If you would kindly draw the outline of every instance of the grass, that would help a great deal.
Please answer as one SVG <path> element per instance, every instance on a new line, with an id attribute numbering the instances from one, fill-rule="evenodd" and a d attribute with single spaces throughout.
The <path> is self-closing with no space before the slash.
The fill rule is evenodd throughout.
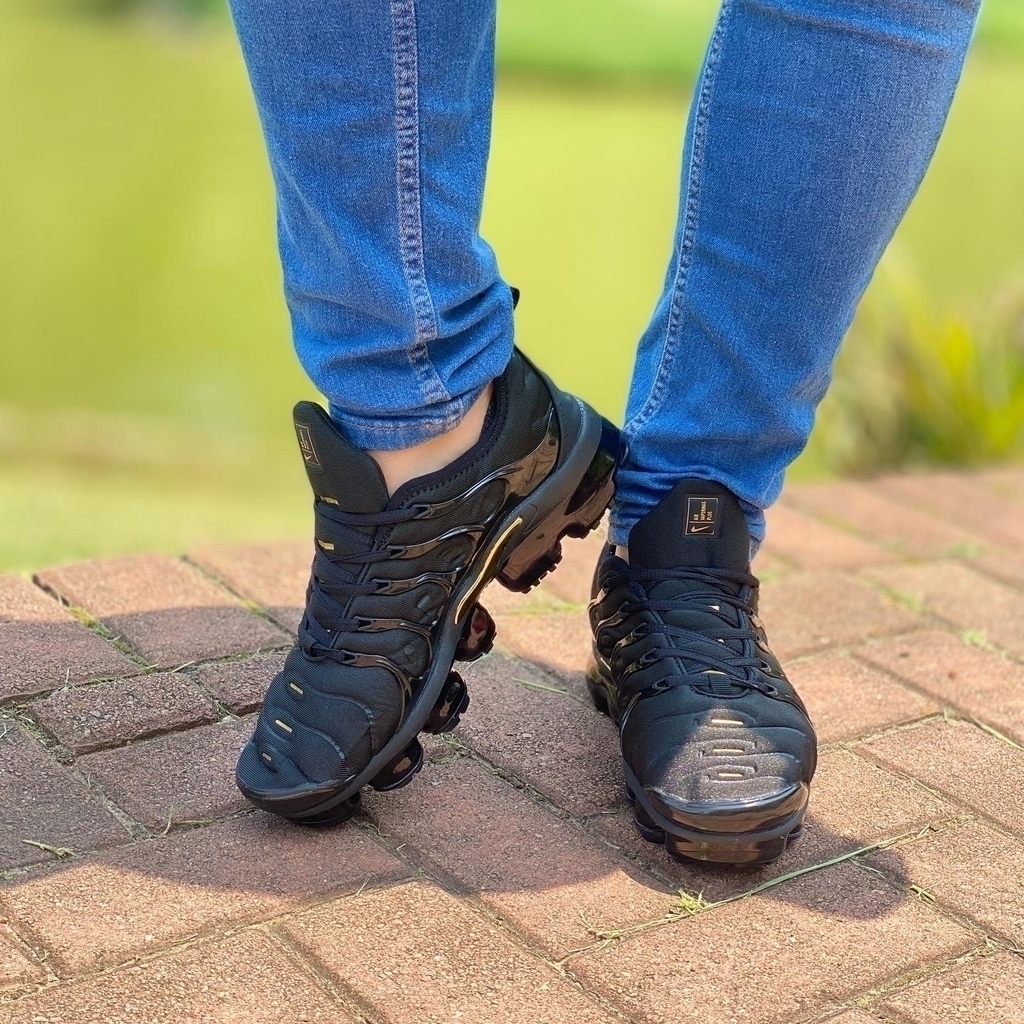
<path id="1" fill-rule="evenodd" d="M 307 496 L 291 447 L 290 406 L 311 392 L 291 353 L 274 249 L 273 199 L 259 132 L 235 43 L 223 26 L 174 33 L 133 20 L 38 17 L 12 1 L 0 6 L 0 131 L 9 145 L 0 169 L 0 331 L 0 571 L 138 549 L 179 551 L 197 543 L 302 534 L 308 527 Z M 678 89 L 539 84 L 515 75 L 500 81 L 484 229 L 499 252 L 506 277 L 524 289 L 518 339 L 561 380 L 614 418 L 621 415 L 634 346 L 662 282 L 675 215 L 686 98 Z M 982 324 L 987 300 L 1024 277 L 1019 239 L 1024 236 L 1024 68 L 980 50 L 971 63 L 936 162 L 886 261 L 912 275 L 940 335 L 949 319 Z M 508 54 L 527 51 L 527 22 L 571 29 L 570 9 L 521 1 L 503 7 L 504 66 L 528 70 Z M 829 451 L 813 446 L 795 473 L 815 476 L 836 463 Z M 613 8 L 602 6 L 577 42 L 601 53 L 608 43 L 585 42 Z M 645 9 L 685 10 L 687 19 L 710 7 L 645 2 Z M 642 45 L 623 40 L 617 60 L 634 48 L 633 76 Z M 649 24 L 640 16 L 623 34 Z"/>

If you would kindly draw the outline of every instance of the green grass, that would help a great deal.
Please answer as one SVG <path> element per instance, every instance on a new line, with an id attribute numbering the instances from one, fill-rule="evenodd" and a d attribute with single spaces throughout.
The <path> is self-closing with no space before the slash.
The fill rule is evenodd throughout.
<path id="1" fill-rule="evenodd" d="M 272 536 L 306 529 L 307 500 L 291 446 L 290 405 L 311 392 L 291 352 L 274 248 L 273 198 L 254 111 L 235 44 L 223 27 L 171 33 L 145 21 L 17 16 L 0 6 L 0 135 L 6 142 L 0 173 L 0 510 L 0 570 L 136 548 L 179 550 L 197 541 Z M 677 91 L 532 84 L 517 76 L 500 81 L 485 224 L 508 278 L 524 289 L 519 340 L 564 383 L 616 418 L 622 410 L 634 345 L 661 284 L 674 222 L 686 98 Z M 986 301 L 1024 276 L 1019 239 L 1024 236 L 1024 67 L 981 53 L 972 61 L 933 169 L 887 260 L 917 281 L 938 324 L 954 314 L 981 321 Z M 797 466 L 796 473 L 819 473 L 831 457 L 819 449 Z M 507 3 L 502 30 L 513 40 L 514 19 L 531 5 Z"/>

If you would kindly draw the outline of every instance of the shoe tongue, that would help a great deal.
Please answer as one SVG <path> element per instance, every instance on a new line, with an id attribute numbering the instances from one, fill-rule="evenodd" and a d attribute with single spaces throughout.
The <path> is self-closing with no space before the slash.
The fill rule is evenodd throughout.
<path id="1" fill-rule="evenodd" d="M 372 457 L 347 442 L 324 409 L 315 403 L 303 401 L 296 404 L 293 415 L 296 434 L 310 484 L 316 496 L 330 501 L 344 511 L 359 514 L 383 512 L 389 502 L 387 487 L 378 465 Z"/>
<path id="2" fill-rule="evenodd" d="M 735 496 L 719 483 L 693 478 L 687 478 L 680 481 L 658 505 L 632 528 L 628 540 L 630 566 L 643 569 L 666 569 L 690 566 L 749 571 L 750 539 L 746 519 Z"/>

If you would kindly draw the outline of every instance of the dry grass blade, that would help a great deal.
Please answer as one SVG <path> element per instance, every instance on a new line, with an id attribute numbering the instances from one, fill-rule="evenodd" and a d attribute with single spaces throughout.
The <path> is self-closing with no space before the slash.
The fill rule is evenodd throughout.
<path id="1" fill-rule="evenodd" d="M 39 841 L 27 839 L 21 839 L 22 843 L 32 846 L 49 853 L 60 859 L 73 856 L 75 852 L 71 847 L 59 847 Z"/>

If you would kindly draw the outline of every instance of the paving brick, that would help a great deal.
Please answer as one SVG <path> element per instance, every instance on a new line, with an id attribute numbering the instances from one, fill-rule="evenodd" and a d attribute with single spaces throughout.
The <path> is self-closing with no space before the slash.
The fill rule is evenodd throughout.
<path id="1" fill-rule="evenodd" d="M 0 1000 L 6 995 L 17 994 L 17 990 L 46 981 L 47 975 L 41 964 L 29 957 L 21 946 L 13 932 L 0 923 Z"/>
<path id="2" fill-rule="evenodd" d="M 879 1018 L 862 1010 L 855 1009 L 845 1011 L 837 1016 L 828 1018 L 826 1024 L 879 1024 Z"/>
<path id="3" fill-rule="evenodd" d="M 273 679 L 283 668 L 286 656 L 283 651 L 258 655 L 241 661 L 213 663 L 198 667 L 195 672 L 202 685 L 221 703 L 237 714 L 246 714 L 259 709 L 262 704 L 265 693 Z"/>
<path id="4" fill-rule="evenodd" d="M 1024 509 L 984 486 L 983 482 L 972 474 L 933 471 L 926 474 L 902 474 L 873 481 L 872 487 L 876 492 L 913 507 L 925 509 L 958 528 L 975 533 L 977 546 L 1004 545 L 1014 549 L 1024 547 Z"/>
<path id="5" fill-rule="evenodd" d="M 940 720 L 898 731 L 863 745 L 862 749 L 888 766 L 920 780 L 930 787 L 945 793 L 1013 830 L 1024 832 L 1024 752 L 1005 743 L 966 722 Z"/>
<path id="6" fill-rule="evenodd" d="M 56 847 L 89 850 L 128 840 L 123 828 L 67 769 L 55 762 L 37 742 L 8 720 L 0 722 L 0 870 L 53 860 L 53 854 L 24 842 L 30 840 Z"/>
<path id="7" fill-rule="evenodd" d="M 392 843 L 403 842 L 405 850 L 415 850 L 432 874 L 446 876 L 460 889 L 475 894 L 556 958 L 595 941 L 586 922 L 598 923 L 601 928 L 622 927 L 660 918 L 673 907 L 670 891 L 616 857 L 604 846 L 536 804 L 526 795 L 467 757 L 428 765 L 417 784 L 395 794 L 367 795 L 366 809 Z"/>
<path id="8" fill-rule="evenodd" d="M 646 868 L 668 879 L 678 888 L 714 901 L 745 892 L 759 883 L 882 841 L 918 831 L 928 823 L 945 821 L 956 814 L 954 809 L 913 783 L 881 769 L 846 750 L 836 749 L 822 753 L 812 788 L 808 817 L 803 835 L 775 863 L 757 868 L 727 868 L 675 860 L 666 854 L 663 847 L 646 842 L 635 831 L 631 809 L 625 808 L 589 819 L 589 827 Z M 780 887 L 765 894 L 783 899 L 786 891 Z"/>
<path id="9" fill-rule="evenodd" d="M 1024 506 L 1024 468 L 1008 466 L 983 470 L 978 472 L 975 477 L 982 485 L 998 496 L 1019 505 Z"/>
<path id="10" fill-rule="evenodd" d="M 949 633 L 929 630 L 886 641 L 869 644 L 855 650 L 858 657 L 888 670 L 930 694 L 940 703 L 990 723 L 1019 742 L 1024 743 L 1024 667 L 994 652 L 969 645 Z"/>
<path id="11" fill-rule="evenodd" d="M 370 1010 L 370 1017 L 392 1024 L 445 1024 L 461 1020 L 493 1024 L 527 1024 L 567 1022 L 608 1022 L 612 1019 L 555 971 L 513 943 L 509 937 L 473 913 L 469 908 L 432 884 L 414 883 L 334 902 L 287 920 L 281 927 L 288 937 L 320 962 L 322 968 L 357 993 Z"/>
<path id="12" fill-rule="evenodd" d="M 898 1012 L 901 1020 L 919 1024 L 1018 1024 L 1024 1005 L 1024 960 L 1008 952 L 1001 951 L 994 954 L 973 959 L 927 979 L 884 1000 L 880 1009 Z"/>
<path id="13" fill-rule="evenodd" d="M 279 647 L 288 642 L 284 633 L 251 613 L 195 569 L 168 555 L 136 555 L 79 563 L 38 573 L 36 579 L 72 604 L 83 607 L 154 666 L 172 668 L 189 662 L 271 647 Z"/>
<path id="14" fill-rule="evenodd" d="M 825 569 L 856 570 L 866 566 L 891 562 L 896 557 L 891 551 L 868 542 L 853 534 L 836 528 L 782 504 L 776 504 L 766 512 L 767 528 L 766 539 L 762 551 L 782 557 L 801 569 Z"/>
<path id="15" fill-rule="evenodd" d="M 592 635 L 586 613 L 581 611 L 529 614 L 509 614 L 497 616 L 498 642 L 522 657 L 535 663 L 560 678 L 568 690 L 580 696 L 587 695 L 585 671 L 592 644 Z"/>
<path id="16" fill-rule="evenodd" d="M 4 1008 L 6 1024 L 215 1024 L 240 1024 L 247 1021 L 271 1024 L 353 1024 L 354 1020 L 324 989 L 310 973 L 302 970 L 278 944 L 260 931 L 248 931 L 220 941 L 198 945 L 75 984 L 54 987 Z"/>
<path id="17" fill-rule="evenodd" d="M 590 813 L 616 802 L 623 793 L 617 735 L 609 720 L 574 697 L 551 691 L 550 684 L 537 679 L 537 673 L 521 661 L 495 655 L 466 667 L 465 674 L 473 703 L 460 728 L 460 738 L 489 759 L 519 777 L 559 805 L 577 816 Z"/>
<path id="18" fill-rule="evenodd" d="M 1024 657 L 1024 595 L 1001 583 L 988 579 L 965 565 L 953 562 L 913 566 L 902 566 L 871 570 L 871 575 L 886 587 L 922 602 L 928 611 L 960 628 L 982 631 L 992 643 L 1012 654 Z"/>
<path id="19" fill-rule="evenodd" d="M 126 675 L 138 671 L 138 667 L 115 648 L 79 622 L 58 602 L 27 580 L 13 575 L 0 575 L 0 701 L 28 697 L 69 683 L 80 683 L 103 677 Z"/>
<path id="20" fill-rule="evenodd" d="M 29 713 L 34 720 L 53 735 L 66 747 L 80 754 L 162 732 L 212 721 L 217 715 L 212 702 L 198 691 L 190 678 L 182 673 L 153 673 L 86 687 L 64 687 L 30 706 Z"/>
<path id="21" fill-rule="evenodd" d="M 334 830 L 305 829 L 265 814 L 252 814 L 206 828 L 192 829 L 155 840 L 141 842 L 43 873 L 20 878 L 0 889 L 0 904 L 26 935 L 47 952 L 49 962 L 61 977 L 92 971 L 191 936 L 261 920 L 304 907 L 317 900 L 408 876 L 408 869 L 353 823 Z"/>
<path id="22" fill-rule="evenodd" d="M 752 571 L 763 581 L 791 572 L 794 568 L 791 564 L 770 551 L 766 551 L 762 549 L 756 553 L 752 564 Z"/>
<path id="23" fill-rule="evenodd" d="M 222 547 L 203 548 L 189 553 L 188 558 L 221 580 L 232 590 L 266 609 L 274 619 L 293 632 L 297 629 L 304 609 L 306 588 L 309 580 L 313 551 L 310 541 L 297 541 Z"/>
<path id="24" fill-rule="evenodd" d="M 497 581 L 492 581 L 484 590 L 479 599 L 485 608 L 494 615 L 523 611 L 531 612 L 538 611 L 546 611 L 558 608 L 564 608 L 564 601 L 547 588 L 547 579 L 527 593 L 519 593 L 508 590 Z"/>
<path id="25" fill-rule="evenodd" d="M 1024 942 L 1024 846 L 977 820 L 934 832 L 914 841 L 872 856 L 870 862 L 905 884 L 915 883 L 931 893 L 941 905 L 949 907 L 983 927 L 987 932 L 997 934 L 1019 946 Z"/>
<path id="26" fill-rule="evenodd" d="M 81 770 L 116 803 L 135 819 L 153 828 L 164 828 L 169 817 L 178 822 L 220 817 L 248 806 L 234 782 L 234 772 L 238 754 L 254 728 L 254 720 L 247 718 L 204 726 L 185 732 L 169 734 L 123 747 L 82 756 L 78 763 Z"/>
<path id="27" fill-rule="evenodd" d="M 570 959 L 566 967 L 587 986 L 619 1005 L 638 1024 L 709 1020 L 707 1000 L 694 995 L 707 992 L 715 1005 L 715 1020 L 762 1024 L 781 1024 L 842 1001 L 856 993 L 929 962 L 955 956 L 977 945 L 981 936 L 937 914 L 917 900 L 907 900 L 874 874 L 844 864 L 790 881 L 773 890 L 776 898 L 752 897 L 680 922 L 633 935 L 605 948 Z"/>
<path id="28" fill-rule="evenodd" d="M 825 744 L 855 738 L 896 724 L 925 716 L 939 710 L 936 703 L 899 684 L 885 674 L 869 667 L 846 654 L 826 653 L 789 664 L 787 674 L 806 704 L 817 732 L 819 743 Z"/>
<path id="29" fill-rule="evenodd" d="M 909 630 L 920 623 L 919 618 L 897 603 L 860 580 L 834 572 L 800 573 L 765 582 L 761 588 L 760 611 L 773 651 L 783 660 L 802 654 L 808 654 L 831 647 L 852 644 L 873 636 L 889 635 Z"/>
<path id="30" fill-rule="evenodd" d="M 1018 588 L 1024 587 L 1024 552 L 1001 549 L 987 548 L 972 555 L 966 560 L 972 565 L 984 573 Z"/>
<path id="31" fill-rule="evenodd" d="M 888 548 L 898 554 L 918 558 L 935 558 L 978 547 L 976 531 L 961 529 L 938 518 L 890 499 L 877 492 L 871 484 L 848 481 L 833 481 L 828 483 L 796 485 L 785 490 L 782 503 L 850 531 L 877 545 Z"/>

